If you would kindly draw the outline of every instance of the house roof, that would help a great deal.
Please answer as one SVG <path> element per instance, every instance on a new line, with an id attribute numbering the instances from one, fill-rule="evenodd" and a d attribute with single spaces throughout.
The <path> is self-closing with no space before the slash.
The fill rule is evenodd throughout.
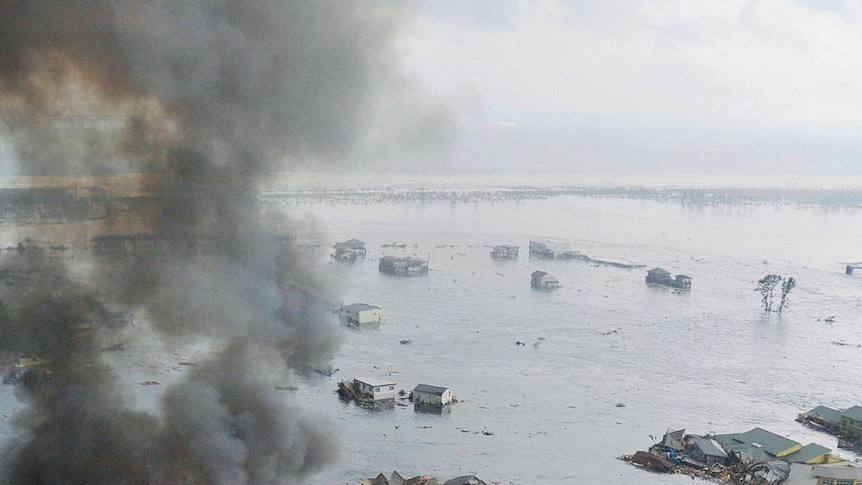
<path id="1" fill-rule="evenodd" d="M 657 267 L 652 269 L 648 270 L 648 274 L 654 274 L 658 273 L 665 274 L 670 274 L 670 272 L 659 267 Z"/>
<path id="2" fill-rule="evenodd" d="M 842 413 L 843 416 L 857 421 L 862 421 L 862 407 L 858 406 L 859 405 L 854 405 Z"/>
<path id="3" fill-rule="evenodd" d="M 443 485 L 486 485 L 486 483 L 474 475 L 463 476 L 454 478 L 446 481 Z"/>
<path id="4" fill-rule="evenodd" d="M 361 382 L 373 387 L 392 386 L 396 384 L 395 382 L 388 380 L 381 379 L 370 377 L 358 377 L 353 379 L 356 381 Z"/>
<path id="5" fill-rule="evenodd" d="M 842 416 L 842 411 L 833 409 L 825 406 L 818 406 L 804 414 L 809 417 L 819 417 L 824 421 L 831 424 L 839 424 Z"/>
<path id="6" fill-rule="evenodd" d="M 830 449 L 815 443 L 809 443 L 801 448 L 799 450 L 783 458 L 790 463 L 807 463 L 812 460 L 814 460 L 830 452 Z"/>
<path id="7" fill-rule="evenodd" d="M 839 463 L 828 465 L 817 465 L 811 468 L 814 476 L 819 477 L 850 480 L 850 479 L 854 479 L 858 480 L 862 479 L 862 468 L 848 463 Z"/>
<path id="8" fill-rule="evenodd" d="M 421 392 L 438 395 L 441 395 L 450 388 L 431 385 L 423 384 L 418 384 L 414 389 L 414 391 Z"/>
<path id="9" fill-rule="evenodd" d="M 726 447 L 735 451 L 746 451 L 746 449 L 760 449 L 775 457 L 779 456 L 788 450 L 794 447 L 800 446 L 800 443 L 758 427 L 742 433 L 718 435 L 714 439 Z"/>
<path id="10" fill-rule="evenodd" d="M 379 309 L 379 307 L 372 305 L 364 303 L 355 303 L 351 304 L 345 305 L 341 308 L 345 311 L 365 311 L 370 310 Z"/>
<path id="11" fill-rule="evenodd" d="M 810 465 L 795 463 L 791 463 L 791 472 L 790 477 L 785 480 L 781 485 L 809 485 L 818 483 L 818 477 L 837 479 L 857 479 L 862 478 L 862 469 L 849 462 L 839 462 L 837 463 L 818 465 Z"/>

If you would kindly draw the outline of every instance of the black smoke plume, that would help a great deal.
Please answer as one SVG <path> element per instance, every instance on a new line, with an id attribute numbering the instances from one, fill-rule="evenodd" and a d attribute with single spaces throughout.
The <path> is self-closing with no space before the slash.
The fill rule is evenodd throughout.
<path id="1" fill-rule="evenodd" d="M 324 314 L 329 291 L 287 235 L 273 233 L 258 211 L 257 188 L 263 178 L 282 168 L 301 163 L 350 159 L 358 148 L 366 157 L 376 146 L 398 146 L 412 154 L 448 140 L 447 110 L 413 100 L 415 92 L 399 71 L 392 43 L 407 17 L 405 6 L 394 2 L 238 0 L 8 0 L 0 6 L 0 106 L 4 136 L 13 141 L 19 174 L 66 175 L 140 174 L 136 191 L 146 194 L 137 227 L 165 250 L 137 253 L 97 264 L 86 278 L 41 255 L 27 255 L 5 263 L 4 269 L 25 275 L 12 305 L 5 305 L 4 346 L 22 355 L 37 355 L 46 364 L 22 383 L 20 396 L 29 406 L 16 418 L 21 436 L 3 450 L 0 484 L 85 483 L 98 484 L 179 483 L 256 484 L 297 483 L 328 460 L 332 445 L 318 427 L 274 397 L 264 378 L 277 361 L 281 371 L 301 374 L 327 363 L 339 343 Z M 122 369 L 110 368 L 92 335 L 104 313 L 102 299 L 139 310 L 164 340 L 196 341 L 211 348 L 210 356 L 164 393 L 161 414 L 134 410 L 121 391 Z M 102 230 L 114 230 L 120 225 L 109 217 Z"/>

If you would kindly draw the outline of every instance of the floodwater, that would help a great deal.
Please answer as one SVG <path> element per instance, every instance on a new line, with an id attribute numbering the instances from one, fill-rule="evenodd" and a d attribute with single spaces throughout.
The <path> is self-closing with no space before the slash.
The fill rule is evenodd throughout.
<path id="1" fill-rule="evenodd" d="M 269 208 L 288 212 L 323 277 L 337 287 L 344 303 L 362 302 L 380 306 L 384 320 L 377 329 L 340 328 L 344 341 L 332 363 L 337 373 L 298 381 L 296 391 L 277 391 L 331 430 L 339 451 L 336 459 L 307 482 L 338 484 L 397 470 L 404 475 L 424 474 L 444 479 L 471 473 L 500 484 L 603 483 L 691 483 L 689 477 L 658 475 L 628 465 L 616 457 L 649 447 L 669 427 L 696 433 L 732 433 L 762 427 L 804 443 L 815 442 L 836 449 L 836 439 L 793 422 L 797 414 L 821 404 L 841 408 L 862 403 L 862 333 L 862 273 L 848 277 L 839 261 L 862 260 L 862 210 L 755 203 L 696 206 L 650 200 L 563 195 L 545 198 L 459 202 L 371 201 L 361 198 L 334 203 L 297 199 Z M 451 387 L 459 402 L 440 415 L 414 412 L 411 405 L 373 412 L 339 400 L 335 392 L 337 381 L 361 376 L 389 378 L 408 393 L 418 383 Z M 543 261 L 528 258 L 529 240 L 551 240 L 592 257 L 632 261 L 645 267 L 625 269 L 573 261 Z M 789 309 L 780 315 L 763 313 L 755 282 L 769 272 L 797 278 Z M 429 258 L 431 271 L 423 277 L 401 278 L 378 273 L 377 260 L 387 254 Z M 658 266 L 693 277 L 692 291 L 681 293 L 645 285 L 646 269 Z M 139 365 L 130 375 L 130 382 L 170 381 L 184 355 L 173 353 L 157 365 Z M 365 240 L 369 255 L 351 264 L 331 261 L 331 244 L 351 238 Z M 8 440 L 15 401 L 10 386 L 0 387 L 0 436 Z M 530 289 L 530 274 L 539 269 L 557 277 L 562 288 L 548 292 Z M 520 259 L 495 262 L 489 255 L 492 245 L 520 245 Z M 133 386 L 142 407 L 155 406 L 161 386 Z"/>

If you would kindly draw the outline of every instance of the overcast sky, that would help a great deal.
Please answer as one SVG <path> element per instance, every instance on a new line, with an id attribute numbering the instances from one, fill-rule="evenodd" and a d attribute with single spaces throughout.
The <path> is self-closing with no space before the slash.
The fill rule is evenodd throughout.
<path id="1" fill-rule="evenodd" d="M 672 1 L 628 0 L 575 1 L 425 0 L 417 5 L 418 18 L 399 43 L 406 69 L 416 75 L 428 90 L 454 107 L 463 128 L 453 161 L 478 170 L 546 169 L 580 171 L 702 171 L 724 173 L 781 171 L 862 174 L 862 8 L 854 2 L 838 0 L 772 0 Z"/>

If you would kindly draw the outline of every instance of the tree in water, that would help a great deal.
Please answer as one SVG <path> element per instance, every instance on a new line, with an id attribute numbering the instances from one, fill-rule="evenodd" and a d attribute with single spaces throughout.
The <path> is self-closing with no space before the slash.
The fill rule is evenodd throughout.
<path id="1" fill-rule="evenodd" d="M 777 274 L 768 274 L 759 280 L 755 291 L 759 291 L 762 297 L 761 302 L 765 312 L 776 312 L 781 313 L 789 304 L 788 295 L 796 285 L 797 281 L 792 277 L 785 278 Z M 775 289 L 780 286 L 781 292 L 779 303 L 777 309 L 774 309 L 774 299 Z"/>
<path id="2" fill-rule="evenodd" d="M 777 312 L 780 313 L 789 305 L 788 295 L 791 290 L 796 286 L 797 283 L 794 277 L 787 277 L 781 284 L 781 294 L 780 301 Z"/>

